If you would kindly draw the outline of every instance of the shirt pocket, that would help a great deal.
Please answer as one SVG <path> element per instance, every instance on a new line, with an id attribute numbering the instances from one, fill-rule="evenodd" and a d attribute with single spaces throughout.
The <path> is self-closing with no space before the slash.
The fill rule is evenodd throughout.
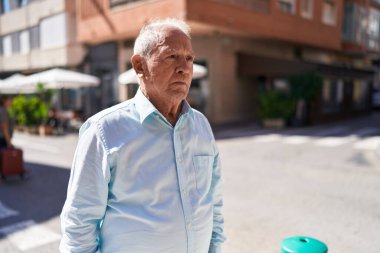
<path id="1" fill-rule="evenodd" d="M 212 175 L 213 163 L 214 157 L 209 155 L 201 155 L 197 156 L 193 156 L 193 165 L 195 173 L 196 182 L 196 186 L 197 190 L 200 195 L 205 195 L 207 194 L 209 190 L 211 185 Z"/>

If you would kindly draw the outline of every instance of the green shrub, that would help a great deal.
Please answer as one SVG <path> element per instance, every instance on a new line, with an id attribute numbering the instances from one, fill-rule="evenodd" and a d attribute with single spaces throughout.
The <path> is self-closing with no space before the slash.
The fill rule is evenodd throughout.
<path id="1" fill-rule="evenodd" d="M 272 119 L 279 118 L 287 120 L 291 117 L 295 110 L 295 101 L 289 97 L 285 94 L 275 90 L 270 90 L 272 91 L 267 91 L 259 94 L 258 101 L 259 105 L 258 106 L 258 116 L 262 119 Z"/>
<path id="2" fill-rule="evenodd" d="M 310 72 L 306 73 L 293 75 L 288 78 L 288 82 L 290 87 L 290 93 L 291 97 L 298 100 L 303 99 L 306 101 L 310 101 L 311 100 L 318 96 L 321 92 L 323 79 L 322 78 L 319 74 L 313 72 Z"/>
<path id="3" fill-rule="evenodd" d="M 41 124 L 47 117 L 48 113 L 48 108 L 46 104 L 40 98 L 36 96 L 27 97 L 20 95 L 13 99 L 12 105 L 10 109 L 10 114 L 15 120 L 17 125 L 24 126 L 37 126 Z"/>

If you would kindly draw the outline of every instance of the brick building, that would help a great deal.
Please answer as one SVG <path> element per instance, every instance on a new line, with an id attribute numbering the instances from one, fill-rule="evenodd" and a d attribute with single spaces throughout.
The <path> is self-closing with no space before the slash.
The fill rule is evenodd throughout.
<path id="1" fill-rule="evenodd" d="M 172 17 L 183 19 L 190 24 L 192 31 L 192 40 L 196 55 L 196 63 L 208 67 L 208 77 L 195 81 L 192 89 L 200 89 L 205 99 L 200 109 L 204 111 L 212 123 L 216 124 L 246 120 L 257 120 L 256 109 L 257 94 L 264 87 L 275 89 L 286 89 L 288 76 L 294 74 L 315 71 L 323 76 L 323 90 L 310 112 L 311 123 L 320 123 L 370 112 L 370 92 L 373 84 L 378 83 L 377 70 L 379 65 L 380 21 L 380 1 L 372 0 L 127 0 L 75 0 L 76 27 L 76 40 L 86 45 L 85 57 L 82 56 L 82 51 L 67 58 L 67 62 L 58 65 L 73 66 L 101 78 L 102 82 L 100 87 L 89 91 L 88 97 L 96 99 L 86 99 L 87 115 L 123 100 L 130 98 L 135 90 L 133 86 L 120 86 L 117 81 L 118 75 L 131 67 L 130 58 L 132 54 L 133 42 L 141 26 L 149 19 Z M 9 13 L 0 16 L 3 51 L 1 71 L 11 62 L 5 52 L 6 43 L 5 35 L 22 28 L 15 28 L 11 31 L 4 32 L 9 26 L 3 23 Z M 35 0 L 20 9 L 32 8 L 33 4 L 45 2 L 70 2 L 61 0 Z M 11 70 L 27 69 L 32 67 L 20 66 Z M 21 57 L 16 53 L 14 57 Z"/>

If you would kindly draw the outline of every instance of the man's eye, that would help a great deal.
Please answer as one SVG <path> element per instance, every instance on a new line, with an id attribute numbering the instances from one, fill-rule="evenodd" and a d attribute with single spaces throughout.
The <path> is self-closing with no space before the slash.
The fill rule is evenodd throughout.
<path id="1" fill-rule="evenodd" d="M 174 54 L 171 55 L 170 54 L 168 58 L 173 59 L 177 58 L 176 57 L 176 55 Z"/>
<path id="2" fill-rule="evenodd" d="M 188 61 L 193 61 L 194 59 L 194 57 L 192 56 L 187 56 L 186 59 Z"/>

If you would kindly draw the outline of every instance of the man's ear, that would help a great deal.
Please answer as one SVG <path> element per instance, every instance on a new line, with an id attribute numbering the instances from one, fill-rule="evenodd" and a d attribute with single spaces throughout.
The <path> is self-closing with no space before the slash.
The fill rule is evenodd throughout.
<path id="1" fill-rule="evenodd" d="M 131 57 L 131 61 L 134 69 L 138 77 L 140 77 L 144 76 L 146 68 L 145 65 L 145 59 L 139 55 L 134 55 Z"/>

